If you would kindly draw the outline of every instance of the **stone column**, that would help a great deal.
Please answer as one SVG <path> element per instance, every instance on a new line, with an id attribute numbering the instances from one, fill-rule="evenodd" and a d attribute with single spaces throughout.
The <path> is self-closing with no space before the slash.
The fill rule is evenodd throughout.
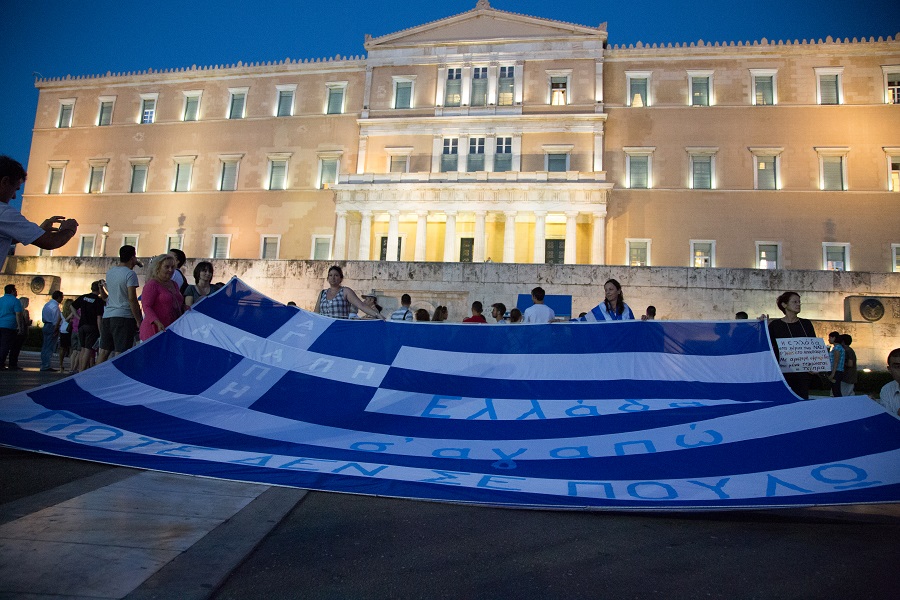
<path id="1" fill-rule="evenodd" d="M 356 174 L 365 174 L 365 168 L 367 149 L 367 143 L 368 141 L 367 136 L 360 136 L 359 141 L 358 148 L 357 165 Z"/>
<path id="2" fill-rule="evenodd" d="M 446 217 L 445 233 L 444 262 L 457 262 L 456 239 L 456 217 L 457 213 L 454 211 L 445 211 Z"/>
<path id="3" fill-rule="evenodd" d="M 417 218 L 416 236 L 414 260 L 418 262 L 426 261 L 427 224 L 428 211 L 417 211 Z"/>
<path id="4" fill-rule="evenodd" d="M 602 265 L 606 264 L 605 247 L 606 211 L 593 212 L 593 228 L 592 237 L 591 260 L 592 264 Z"/>
<path id="5" fill-rule="evenodd" d="M 399 211 L 393 210 L 389 212 L 389 221 L 387 241 L 386 260 L 389 261 L 394 261 L 398 260 L 397 255 L 397 250 L 399 238 Z"/>
<path id="6" fill-rule="evenodd" d="M 577 248 L 576 244 L 577 232 L 576 226 L 578 213 L 577 211 L 566 211 L 566 219 L 564 259 L 564 264 L 575 264 L 577 259 Z"/>
<path id="7" fill-rule="evenodd" d="M 533 262 L 537 264 L 545 264 L 545 251 L 546 219 L 547 211 L 535 211 L 534 247 L 533 258 Z"/>
<path id="8" fill-rule="evenodd" d="M 334 241 L 334 247 L 333 256 L 334 260 L 344 260 L 346 251 L 346 231 L 347 227 L 346 218 L 347 214 L 346 211 L 340 211 L 336 213 L 336 221 Z"/>
<path id="9" fill-rule="evenodd" d="M 361 219 L 359 245 L 358 260 L 370 260 L 371 256 L 370 253 L 372 222 L 372 211 L 361 211 Z"/>
<path id="10" fill-rule="evenodd" d="M 486 235 L 485 231 L 486 211 L 475 211 L 475 232 L 473 252 L 473 262 L 484 262 L 485 258 Z"/>
<path id="11" fill-rule="evenodd" d="M 504 239 L 503 262 L 506 263 L 511 263 L 515 262 L 515 242 L 516 236 L 515 225 L 516 211 L 504 211 L 505 218 Z"/>

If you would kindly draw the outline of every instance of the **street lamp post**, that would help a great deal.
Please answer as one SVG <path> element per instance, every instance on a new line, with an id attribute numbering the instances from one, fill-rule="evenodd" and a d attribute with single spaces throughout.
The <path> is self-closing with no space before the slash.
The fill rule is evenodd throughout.
<path id="1" fill-rule="evenodd" d="M 103 257 L 107 256 L 106 255 L 107 240 L 109 232 L 109 227 L 108 222 L 102 226 L 101 255 Z"/>

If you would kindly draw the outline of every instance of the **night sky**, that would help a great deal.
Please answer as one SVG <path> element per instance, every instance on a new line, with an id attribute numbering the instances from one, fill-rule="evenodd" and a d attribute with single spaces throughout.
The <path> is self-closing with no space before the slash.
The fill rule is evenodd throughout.
<path id="1" fill-rule="evenodd" d="M 138 2 L 127 0 L 94 0 L 87 2 L 52 0 L 3 0 L 4 23 L 0 53 L 0 74 L 7 88 L 0 96 L 0 152 L 27 163 L 37 99 L 33 72 L 47 78 L 91 74 L 249 62 L 364 55 L 364 37 L 367 33 L 377 37 L 471 10 L 477 0 L 443 0 L 439 2 L 415 2 L 396 0 L 340 0 L 336 2 L 315 2 L 304 0 L 268 0 L 264 2 L 209 0 Z M 900 31 L 900 12 L 897 0 L 816 1 L 806 0 L 757 0 L 738 2 L 711 0 L 556 0 L 490 0 L 495 9 L 591 26 L 608 21 L 609 44 L 721 41 L 781 40 L 896 36 Z"/>

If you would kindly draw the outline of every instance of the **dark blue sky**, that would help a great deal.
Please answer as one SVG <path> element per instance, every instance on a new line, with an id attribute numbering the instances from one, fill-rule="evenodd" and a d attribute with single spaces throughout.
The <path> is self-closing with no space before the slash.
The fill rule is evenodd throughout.
<path id="1" fill-rule="evenodd" d="M 339 0 L 335 2 L 314 2 L 307 0 L 267 0 L 263 2 L 208 0 L 137 2 L 130 0 L 92 0 L 88 3 L 57 0 L 4 0 L 4 32 L 0 42 L 0 76 L 7 89 L 0 96 L 0 152 L 27 163 L 37 99 L 33 72 L 49 77 L 207 65 L 363 54 L 364 34 L 379 36 L 474 9 L 477 0 L 443 0 L 439 2 L 416 2 L 396 0 Z M 900 32 L 900 12 L 897 0 L 754 0 L 739 2 L 716 0 L 556 0 L 490 0 L 493 8 L 591 26 L 607 21 L 610 44 L 722 41 L 839 38 L 894 36 Z"/>

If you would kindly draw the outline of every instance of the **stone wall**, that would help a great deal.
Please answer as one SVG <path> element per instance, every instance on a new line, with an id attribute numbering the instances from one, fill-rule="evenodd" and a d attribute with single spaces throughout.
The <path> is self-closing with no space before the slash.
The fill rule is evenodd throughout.
<path id="1" fill-rule="evenodd" d="M 844 298 L 851 296 L 900 297 L 900 273 L 880 273 L 739 269 L 698 269 L 683 267 L 635 267 L 591 265 L 540 265 L 535 264 L 342 261 L 346 284 L 360 294 L 375 291 L 386 314 L 398 306 L 401 294 L 410 293 L 414 308 L 426 308 L 431 312 L 438 305 L 447 305 L 452 322 L 469 315 L 471 302 L 481 300 L 487 308 L 496 301 L 514 307 L 517 296 L 540 284 L 548 294 L 571 294 L 574 314 L 591 309 L 602 299 L 602 283 L 613 277 L 622 284 L 626 300 L 638 317 L 650 303 L 657 307 L 658 319 L 681 320 L 731 319 L 740 309 L 755 317 L 763 313 L 780 316 L 774 300 L 781 291 L 794 290 L 802 295 L 804 317 L 814 320 L 819 336 L 834 330 L 852 334 L 860 365 L 883 370 L 887 351 L 900 346 L 900 316 L 889 311 L 881 321 L 870 323 L 856 317 L 852 322 L 845 321 Z M 235 275 L 257 290 L 281 302 L 295 301 L 301 308 L 313 309 L 318 292 L 325 287 L 325 277 L 330 261 L 214 260 L 214 281 L 225 281 Z M 60 289 L 70 297 L 89 291 L 91 282 L 104 277 L 105 271 L 117 262 L 115 258 L 19 257 L 8 258 L 2 280 L 19 284 L 20 294 L 32 298 L 32 316 L 37 318 L 52 289 Z M 40 294 L 31 293 L 29 284 L 34 275 L 42 275 L 48 284 Z M 184 269 L 190 283 L 196 260 L 189 260 Z M 145 268 L 137 268 L 141 282 L 145 281 L 150 259 L 144 259 Z"/>

